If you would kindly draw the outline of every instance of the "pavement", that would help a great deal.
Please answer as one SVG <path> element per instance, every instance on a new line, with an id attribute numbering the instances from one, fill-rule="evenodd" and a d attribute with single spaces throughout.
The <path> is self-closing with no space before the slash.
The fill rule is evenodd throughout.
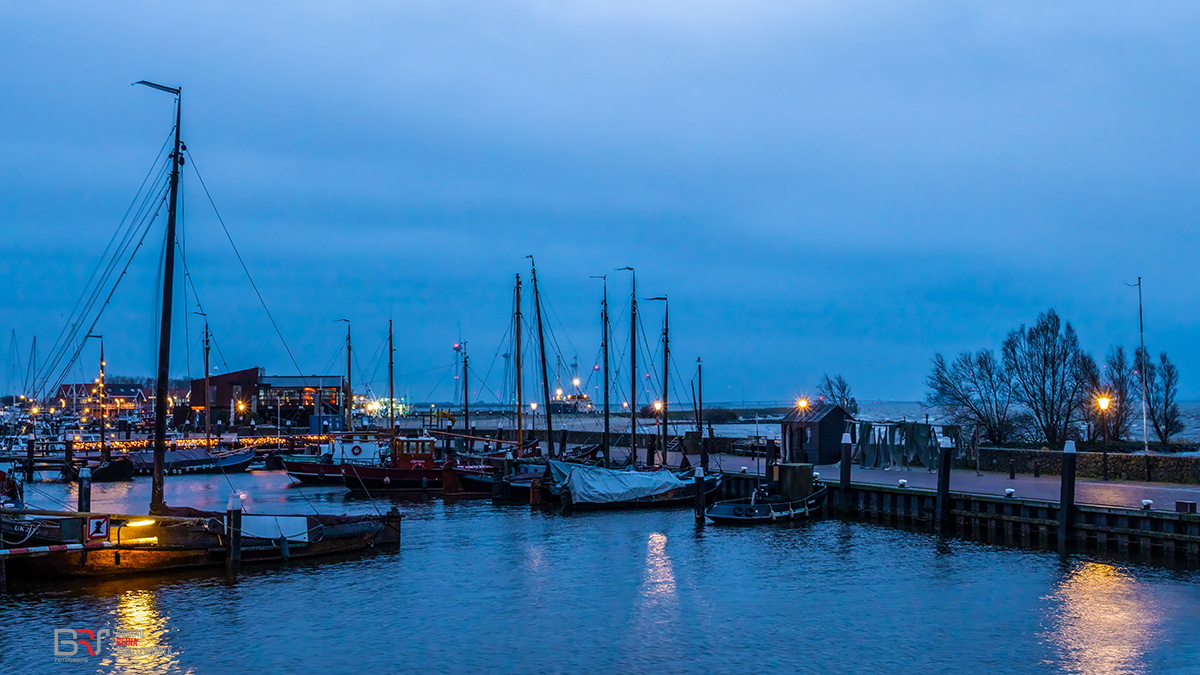
<path id="1" fill-rule="evenodd" d="M 1078 478 L 1076 482 L 1076 503 L 1110 507 L 1141 508 L 1143 499 L 1153 500 L 1153 509 L 1175 511 L 1175 501 L 1200 501 L 1200 485 Z M 969 469 L 951 471 L 950 490 L 957 492 L 1003 496 L 1008 488 L 1015 489 L 1015 497 L 1058 502 L 1062 483 L 1057 475 L 1040 476 L 1018 475 L 1011 480 L 1006 473 L 981 472 Z M 900 479 L 908 480 L 908 487 L 937 490 L 937 474 L 919 467 L 912 469 L 867 469 L 855 464 L 851 472 L 851 482 L 881 485 L 897 485 Z M 722 454 L 713 454 L 710 459 L 710 468 L 736 473 L 744 467 L 749 474 L 763 474 L 763 458 Z M 814 470 L 827 480 L 838 481 L 840 474 L 839 464 L 817 466 Z M 613 448 L 613 459 L 624 459 L 628 448 Z M 669 465 L 678 466 L 682 457 L 676 453 L 670 453 Z M 688 457 L 695 466 L 699 458 Z"/>

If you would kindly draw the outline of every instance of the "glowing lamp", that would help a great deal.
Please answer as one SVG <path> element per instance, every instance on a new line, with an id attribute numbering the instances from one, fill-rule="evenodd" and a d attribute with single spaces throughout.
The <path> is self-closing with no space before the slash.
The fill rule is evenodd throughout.
<path id="1" fill-rule="evenodd" d="M 1107 410 L 1110 405 L 1111 399 L 1107 397 L 1099 397 L 1097 400 L 1098 405 L 1101 410 Z"/>

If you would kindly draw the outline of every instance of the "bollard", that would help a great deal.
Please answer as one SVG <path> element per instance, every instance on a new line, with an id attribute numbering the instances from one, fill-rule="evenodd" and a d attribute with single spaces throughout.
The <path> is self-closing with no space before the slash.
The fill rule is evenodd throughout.
<path id="1" fill-rule="evenodd" d="M 1033 473 L 1034 477 L 1040 477 L 1040 465 L 1038 460 L 1034 460 L 1033 465 Z"/>
<path id="2" fill-rule="evenodd" d="M 1077 456 L 1074 441 L 1066 441 L 1062 456 L 1061 488 L 1058 515 L 1058 548 L 1060 553 L 1067 553 L 1072 534 Z"/>
<path id="3" fill-rule="evenodd" d="M 79 470 L 78 477 L 78 487 L 77 510 L 81 513 L 91 513 L 90 503 L 92 480 L 91 468 L 84 467 Z"/>
<path id="4" fill-rule="evenodd" d="M 1143 510 L 1151 510 L 1153 506 L 1153 500 L 1146 499 L 1141 502 Z"/>
<path id="5" fill-rule="evenodd" d="M 28 437 L 27 446 L 27 451 L 25 475 L 25 480 L 28 484 L 34 480 L 34 463 L 35 441 L 35 437 L 34 433 L 30 433 Z"/>
<path id="6" fill-rule="evenodd" d="M 69 466 L 73 461 L 74 455 L 74 451 L 73 447 L 74 443 L 74 439 L 67 439 L 64 443 L 64 465 Z"/>
<path id="7" fill-rule="evenodd" d="M 935 504 L 935 526 L 938 533 L 942 533 L 949 525 L 950 496 L 949 496 L 951 452 L 951 440 L 947 437 L 942 437 L 940 444 L 940 449 L 938 461 L 938 471 L 937 494 Z"/>
<path id="8" fill-rule="evenodd" d="M 848 513 L 850 509 L 850 498 L 851 468 L 852 445 L 849 433 L 843 433 L 842 438 L 840 469 L 839 496 L 839 509 L 844 513 Z"/>
<path id="9" fill-rule="evenodd" d="M 1015 459 L 1011 458 L 1009 460 L 1009 468 L 1010 480 L 1015 478 Z"/>
<path id="10" fill-rule="evenodd" d="M 236 493 L 231 493 L 227 505 L 227 537 L 228 541 L 227 554 L 227 571 L 235 575 L 239 571 L 241 555 L 241 541 L 242 505 L 240 496 Z"/>
<path id="11" fill-rule="evenodd" d="M 696 522 L 703 524 L 705 521 L 705 496 L 703 487 L 704 485 L 704 470 L 700 467 L 696 467 L 694 473 L 696 490 L 694 498 L 694 507 Z"/>
<path id="12" fill-rule="evenodd" d="M 1015 489 L 1011 488 L 1006 488 L 1005 491 L 1005 497 L 1008 498 L 1014 498 L 1015 496 Z"/>

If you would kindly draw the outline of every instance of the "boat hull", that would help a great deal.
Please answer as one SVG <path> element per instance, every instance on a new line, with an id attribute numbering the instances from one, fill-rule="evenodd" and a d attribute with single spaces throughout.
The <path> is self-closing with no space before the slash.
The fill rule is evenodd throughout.
<path id="1" fill-rule="evenodd" d="M 674 508 L 694 505 L 696 497 L 696 486 L 694 482 L 682 487 L 655 495 L 635 499 L 612 502 L 577 502 L 571 499 L 570 492 L 564 489 L 560 496 L 564 511 L 588 511 Z M 711 474 L 706 476 L 703 485 L 705 504 L 711 503 L 722 482 L 720 474 Z"/>
<path id="2" fill-rule="evenodd" d="M 40 580 L 66 577 L 102 577 L 223 566 L 227 559 L 227 538 L 211 528 L 193 527 L 182 537 L 187 540 L 173 545 L 127 546 L 80 551 L 56 551 L 34 557 L 17 557 L 6 560 L 10 579 Z M 312 543 L 290 542 L 285 551 L 279 541 L 244 537 L 241 548 L 241 564 L 269 563 L 359 552 L 370 548 L 387 550 L 397 548 L 400 541 L 400 515 L 390 515 L 342 518 L 328 517 L 313 530 L 320 532 L 320 538 Z"/>
<path id="3" fill-rule="evenodd" d="M 91 479 L 93 483 L 100 482 L 114 482 L 132 480 L 136 473 L 136 464 L 128 458 L 114 458 L 107 462 L 89 463 L 88 466 L 91 470 Z M 77 482 L 80 466 L 73 463 L 65 465 L 62 472 L 65 480 Z"/>
<path id="4" fill-rule="evenodd" d="M 342 481 L 343 465 L 318 462 L 302 462 L 286 460 L 281 461 L 283 469 L 291 477 L 303 483 L 322 484 L 336 484 Z"/>
<path id="5" fill-rule="evenodd" d="M 346 487 L 352 491 L 357 492 L 425 491 L 435 490 L 441 491 L 443 487 L 443 472 L 441 468 L 403 468 L 358 466 L 347 464 L 342 466 L 342 475 Z"/>
<path id="6" fill-rule="evenodd" d="M 827 487 L 822 485 L 805 499 L 787 502 L 779 501 L 758 501 L 752 504 L 748 498 L 716 502 L 706 512 L 707 518 L 717 524 L 740 525 L 764 524 L 810 518 L 820 514 L 827 495 Z"/>

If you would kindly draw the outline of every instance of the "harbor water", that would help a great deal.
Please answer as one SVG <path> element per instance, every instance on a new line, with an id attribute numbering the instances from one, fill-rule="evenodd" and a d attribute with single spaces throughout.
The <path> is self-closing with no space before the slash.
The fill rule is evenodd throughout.
<path id="1" fill-rule="evenodd" d="M 1048 553 L 1012 550 L 885 527 L 833 520 L 758 528 L 697 527 L 689 510 L 571 514 L 473 501 L 350 499 L 339 486 L 298 488 L 281 472 L 258 471 L 239 475 L 169 477 L 167 503 L 222 511 L 232 489 L 243 495 L 246 511 L 254 513 L 370 513 L 397 505 L 405 515 L 400 552 L 357 555 L 335 560 L 247 568 L 233 581 L 219 571 L 35 585 L 15 584 L 0 608 L 0 671 L 7 673 L 109 672 L 158 673 L 326 672 L 331 673 L 714 673 L 718 672 L 923 673 L 1200 673 L 1200 578 L 1196 573 Z M 75 658 L 55 658 L 55 629 L 104 629 L 135 638 L 143 653 L 116 653 L 107 647 L 94 657 L 81 648 Z M 94 486 L 93 509 L 144 513 L 149 499 L 149 481 Z M 74 502 L 73 487 L 47 482 L 33 485 L 28 500 L 46 509 Z"/>

